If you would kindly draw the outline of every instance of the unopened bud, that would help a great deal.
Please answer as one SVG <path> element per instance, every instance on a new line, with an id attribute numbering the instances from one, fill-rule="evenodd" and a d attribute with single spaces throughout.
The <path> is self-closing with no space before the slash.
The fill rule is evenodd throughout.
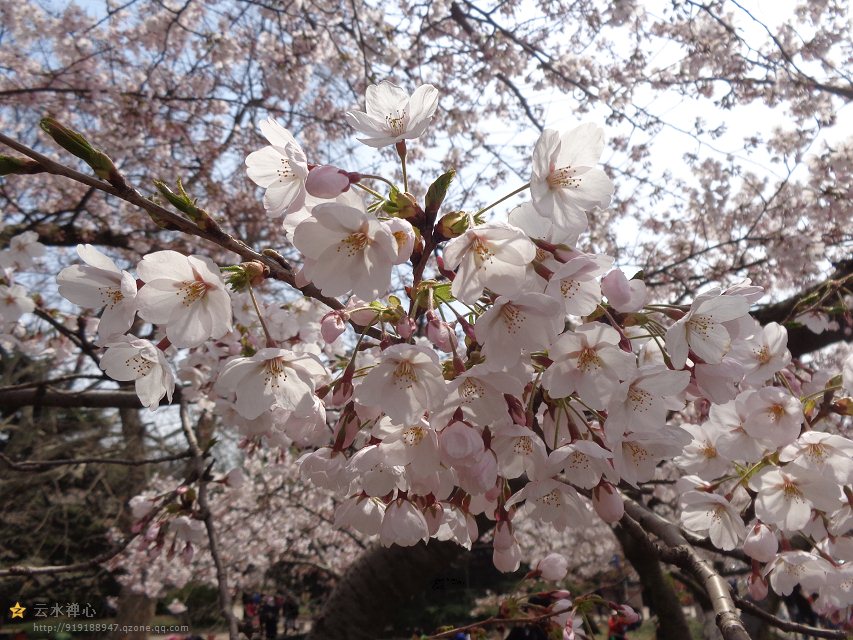
<path id="1" fill-rule="evenodd" d="M 618 522 L 622 517 L 624 513 L 624 503 L 617 489 L 612 484 L 605 482 L 601 482 L 598 486 L 593 489 L 593 499 L 592 501 L 594 509 L 604 522 L 611 524 Z"/>
<path id="2" fill-rule="evenodd" d="M 94 171 L 98 177 L 112 181 L 118 174 L 117 170 L 111 159 L 105 154 L 91 145 L 82 134 L 62 124 L 50 117 L 45 117 L 40 122 L 41 129 L 49 135 L 62 147 L 74 155 L 85 161 Z"/>
<path id="3" fill-rule="evenodd" d="M 466 231 L 469 225 L 469 217 L 467 213 L 463 211 L 454 211 L 443 215 L 436 226 L 436 233 L 440 238 L 448 240 L 457 237 Z"/>
<path id="4" fill-rule="evenodd" d="M 315 197 L 325 199 L 333 199 L 345 192 L 349 189 L 351 182 L 349 174 L 343 170 L 331 165 L 322 165 L 312 169 L 306 178 L 305 187 L 308 193 Z"/>
<path id="5" fill-rule="evenodd" d="M 15 174 L 23 175 L 24 174 L 33 174 L 45 171 L 37 161 L 30 160 L 3 155 L 0 155 L 0 176 Z"/>

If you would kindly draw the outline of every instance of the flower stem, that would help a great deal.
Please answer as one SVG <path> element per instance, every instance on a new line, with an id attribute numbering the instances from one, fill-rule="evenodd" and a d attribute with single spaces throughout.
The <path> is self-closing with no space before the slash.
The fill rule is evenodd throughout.
<path id="1" fill-rule="evenodd" d="M 404 192 L 408 192 L 407 166 L 406 161 L 407 152 L 405 140 L 401 140 L 395 144 L 395 148 L 401 161 L 401 164 L 403 180 Z"/>
<path id="2" fill-rule="evenodd" d="M 377 180 L 385 183 L 393 189 L 397 189 L 396 185 L 387 179 L 381 176 L 368 174 L 361 174 L 361 179 L 368 179 Z M 359 186 L 364 189 L 370 191 L 367 187 L 365 187 L 359 183 L 355 183 Z M 375 192 L 371 191 L 375 195 L 379 195 Z M 405 169 L 404 172 L 405 175 Z"/>
<path id="3" fill-rule="evenodd" d="M 259 321 L 265 336 L 266 347 L 277 347 L 276 343 L 272 337 L 264 319 L 253 291 L 251 284 L 249 284 L 247 288 L 255 310 L 257 314 Z"/>
<path id="4" fill-rule="evenodd" d="M 493 203 L 477 211 L 474 215 L 476 217 L 503 202 L 508 199 L 529 188 L 531 183 L 527 183 L 508 194 L 499 199 Z"/>

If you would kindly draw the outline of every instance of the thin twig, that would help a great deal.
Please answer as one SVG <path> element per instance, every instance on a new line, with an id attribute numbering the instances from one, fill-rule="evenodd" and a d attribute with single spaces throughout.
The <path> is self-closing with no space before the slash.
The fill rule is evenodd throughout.
<path id="1" fill-rule="evenodd" d="M 233 613 L 233 607 L 227 577 L 227 571 L 219 552 L 219 545 L 214 520 L 207 497 L 208 481 L 205 469 L 205 455 L 199 445 L 196 435 L 190 422 L 187 401 L 182 401 L 180 407 L 180 417 L 182 429 L 188 444 L 193 461 L 194 470 L 198 478 L 198 503 L 201 510 L 201 516 L 206 528 L 210 553 L 216 569 L 220 606 L 223 615 L 228 623 L 230 640 L 238 640 L 239 633 L 237 620 Z"/>
<path id="2" fill-rule="evenodd" d="M 55 466 L 86 464 L 112 464 L 130 466 L 137 466 L 175 461 L 190 457 L 192 453 L 188 452 L 155 458 L 138 460 L 118 458 L 91 458 L 44 460 L 30 460 L 14 461 L 0 452 L 0 460 L 12 469 L 20 471 L 37 471 Z"/>

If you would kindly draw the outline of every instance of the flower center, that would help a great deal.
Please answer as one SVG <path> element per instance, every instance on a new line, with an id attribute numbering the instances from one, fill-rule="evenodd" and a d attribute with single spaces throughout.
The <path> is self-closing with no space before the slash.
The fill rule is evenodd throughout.
<path id="1" fill-rule="evenodd" d="M 413 366 L 408 360 L 404 360 L 398 364 L 394 372 L 394 380 L 396 385 L 402 388 L 411 388 L 418 379 Z"/>
<path id="2" fill-rule="evenodd" d="M 577 368 L 583 373 L 588 373 L 591 371 L 596 371 L 601 368 L 603 363 L 597 354 L 596 350 L 590 347 L 586 347 L 581 352 L 578 358 Z"/>
<path id="3" fill-rule="evenodd" d="M 401 114 L 398 109 L 394 114 L 390 114 L 385 117 L 386 124 L 394 136 L 399 136 L 403 134 L 405 129 L 405 113 Z"/>
<path id="4" fill-rule="evenodd" d="M 125 361 L 126 366 L 133 370 L 138 377 L 145 377 L 154 367 L 153 363 L 138 354 Z"/>
<path id="5" fill-rule="evenodd" d="M 581 183 L 580 179 L 574 176 L 578 171 L 572 167 L 564 167 L 552 171 L 547 178 L 548 188 L 555 189 L 576 189 L 580 187 Z"/>
<path id="6" fill-rule="evenodd" d="M 286 367 L 286 361 L 281 357 L 278 357 L 265 361 L 264 365 L 265 377 L 265 384 L 275 389 L 279 388 L 282 382 L 287 380 Z"/>
<path id="7" fill-rule="evenodd" d="M 104 287 L 100 287 L 99 291 L 101 295 L 103 304 L 109 309 L 113 308 L 121 302 L 125 297 L 119 289 Z"/>
<path id="8" fill-rule="evenodd" d="M 183 306 L 188 307 L 206 296 L 208 286 L 206 282 L 199 280 L 182 282 L 178 289 L 177 295 L 182 296 L 182 302 Z"/>
<path id="9" fill-rule="evenodd" d="M 506 327 L 507 332 L 511 334 L 517 333 L 520 328 L 525 317 L 519 308 L 511 303 L 506 303 L 501 310 L 501 317 Z"/>
<path id="10" fill-rule="evenodd" d="M 352 257 L 357 254 L 363 251 L 370 241 L 366 233 L 362 232 L 356 232 L 349 235 L 341 241 L 337 251 L 346 253 L 348 257 Z"/>
<path id="11" fill-rule="evenodd" d="M 279 177 L 279 181 L 282 182 L 295 178 L 296 174 L 291 165 L 289 159 L 281 157 L 281 166 L 275 171 Z"/>

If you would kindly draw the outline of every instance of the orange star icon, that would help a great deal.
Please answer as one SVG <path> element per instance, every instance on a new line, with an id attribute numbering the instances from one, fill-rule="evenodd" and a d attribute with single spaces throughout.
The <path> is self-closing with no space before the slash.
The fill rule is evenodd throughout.
<path id="1" fill-rule="evenodd" d="M 21 606 L 19 602 L 16 602 L 14 606 L 10 607 L 11 617 L 12 619 L 19 618 L 23 619 L 23 615 L 26 609 L 26 608 Z"/>

